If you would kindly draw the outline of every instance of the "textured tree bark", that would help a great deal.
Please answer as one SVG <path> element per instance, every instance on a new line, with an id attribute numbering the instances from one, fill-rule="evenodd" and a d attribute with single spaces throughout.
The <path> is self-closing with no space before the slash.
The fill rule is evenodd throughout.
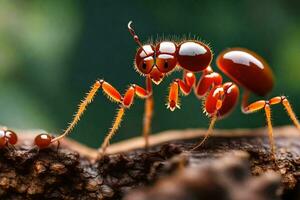
<path id="1" fill-rule="evenodd" d="M 211 138 L 200 148 L 192 152 L 189 151 L 194 144 L 202 138 L 206 130 L 180 130 L 163 132 L 151 137 L 150 142 L 151 147 L 149 152 L 144 152 L 142 138 L 131 139 L 111 146 L 107 151 L 112 154 L 97 160 L 97 151 L 68 139 L 63 141 L 57 152 L 55 144 L 52 148 L 38 151 L 31 146 L 35 133 L 31 131 L 27 134 L 21 133 L 20 142 L 16 149 L 7 147 L 0 150 L 0 199 L 119 199 L 170 199 L 169 189 L 176 188 L 178 199 L 211 199 L 213 194 L 224 194 L 217 199 L 250 199 L 254 200 L 269 199 L 299 199 L 300 195 L 297 192 L 300 173 L 300 134 L 292 127 L 275 128 L 277 155 L 276 163 L 270 156 L 267 133 L 265 129 L 245 130 L 216 130 Z M 239 153 L 229 153 L 233 151 Z"/>

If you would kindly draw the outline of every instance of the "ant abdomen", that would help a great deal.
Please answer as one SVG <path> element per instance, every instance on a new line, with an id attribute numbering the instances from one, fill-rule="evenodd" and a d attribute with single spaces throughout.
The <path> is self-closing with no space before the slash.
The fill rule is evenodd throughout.
<path id="1" fill-rule="evenodd" d="M 234 81 L 248 90 L 260 96 L 264 96 L 272 90 L 274 84 L 274 80 L 272 71 L 269 66 L 263 58 L 258 55 L 254 52 L 247 49 L 241 48 L 230 48 L 220 53 L 217 59 L 217 65 L 222 72 L 223 72 Z"/>

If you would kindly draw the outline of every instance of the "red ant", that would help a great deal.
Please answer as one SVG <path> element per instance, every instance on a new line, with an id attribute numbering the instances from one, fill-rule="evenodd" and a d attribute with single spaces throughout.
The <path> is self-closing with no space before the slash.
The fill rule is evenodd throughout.
<path id="1" fill-rule="evenodd" d="M 16 144 L 18 140 L 17 134 L 14 131 L 6 129 L 7 128 L 2 128 L 0 131 L 0 148 L 2 148 L 9 145 L 10 146 L 12 146 Z"/>
<path id="2" fill-rule="evenodd" d="M 39 149 L 43 149 L 48 147 L 51 143 L 52 145 L 52 141 L 54 138 L 55 137 L 47 133 L 42 133 L 38 135 L 35 138 L 34 143 Z M 58 147 L 57 148 L 58 150 Z"/>
<path id="3" fill-rule="evenodd" d="M 14 131 L 6 129 L 7 128 L 2 128 L 0 131 L 0 148 L 2 148 L 6 146 L 10 147 L 14 147 L 18 140 L 18 136 L 17 135 Z M 34 145 L 35 144 L 39 149 L 42 149 L 48 147 L 51 143 L 51 141 L 54 137 L 46 133 L 42 133 L 35 137 Z M 59 144 L 58 145 L 59 147 Z"/>
<path id="4" fill-rule="evenodd" d="M 274 81 L 272 72 L 268 64 L 259 56 L 255 53 L 246 49 L 240 48 L 232 48 L 224 51 L 217 57 L 217 65 L 224 74 L 231 78 L 235 82 L 229 82 L 223 83 L 221 75 L 213 71 L 210 65 L 213 57 L 211 49 L 205 44 L 199 41 L 193 40 L 185 40 L 178 44 L 171 41 L 163 41 L 153 45 L 152 44 L 142 45 L 138 36 L 132 27 L 132 22 L 128 22 L 128 29 L 134 40 L 139 46 L 135 58 L 134 66 L 137 72 L 146 78 L 145 88 L 132 83 L 123 95 L 109 83 L 103 80 L 97 80 L 91 88 L 84 100 L 81 103 L 72 121 L 62 135 L 55 138 L 50 139 L 50 136 L 44 139 L 40 136 L 36 140 L 36 145 L 45 147 L 69 134 L 78 122 L 86 109 L 87 105 L 91 103 L 98 90 L 102 89 L 109 99 L 121 105 L 112 126 L 101 147 L 102 153 L 104 154 L 110 140 L 120 126 L 125 110 L 132 105 L 135 96 L 145 99 L 145 110 L 143 128 L 143 133 L 145 140 L 145 146 L 148 147 L 148 138 L 150 131 L 153 109 L 152 81 L 157 85 L 169 74 L 177 70 L 183 70 L 183 78 L 174 80 L 170 86 L 167 107 L 172 111 L 180 107 L 179 94 L 179 90 L 185 95 L 189 95 L 192 89 L 197 97 L 204 100 L 204 110 L 211 119 L 210 125 L 205 137 L 194 149 L 198 148 L 210 135 L 217 120 L 229 115 L 238 102 L 239 92 L 238 84 L 245 89 L 242 102 L 242 112 L 248 114 L 263 109 L 265 110 L 268 127 L 272 155 L 275 156 L 275 151 L 273 133 L 271 121 L 271 106 L 277 104 L 282 103 L 296 127 L 300 130 L 300 125 L 292 109 L 290 104 L 285 96 L 277 96 L 267 101 L 262 100 L 249 104 L 248 99 L 251 93 L 261 96 L 265 96 L 272 89 Z M 195 73 L 202 72 L 202 75 L 197 84 Z"/>
<path id="5" fill-rule="evenodd" d="M 2 128 L 0 131 L 0 148 L 2 148 L 6 146 L 10 147 L 14 147 L 18 140 L 18 136 L 17 135 L 14 131 L 6 129 L 7 128 Z M 46 133 L 42 133 L 35 137 L 35 139 L 34 144 L 40 149 L 48 147 L 51 143 L 51 141 L 53 138 L 53 137 Z"/>

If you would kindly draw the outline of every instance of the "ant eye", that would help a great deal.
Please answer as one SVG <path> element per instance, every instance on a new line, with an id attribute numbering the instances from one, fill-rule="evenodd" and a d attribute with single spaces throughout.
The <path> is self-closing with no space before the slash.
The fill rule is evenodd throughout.
<path id="1" fill-rule="evenodd" d="M 165 73 L 169 72 L 174 69 L 177 63 L 177 59 L 172 55 L 166 54 L 161 54 L 157 56 L 156 63 L 157 66 L 161 72 Z"/>
<path id="2" fill-rule="evenodd" d="M 145 70 L 147 66 L 145 62 L 143 62 L 142 67 L 144 70 Z"/>
<path id="3" fill-rule="evenodd" d="M 164 67 L 165 68 L 167 69 L 169 65 L 167 60 L 166 62 L 165 60 Z"/>
<path id="4" fill-rule="evenodd" d="M 154 48 L 150 45 L 145 45 L 141 48 L 139 48 L 136 54 L 135 59 L 135 68 L 140 72 L 143 74 L 149 74 L 151 71 L 153 67 L 154 63 Z"/>
<path id="5" fill-rule="evenodd" d="M 150 57 L 147 57 L 140 61 L 140 64 L 136 65 L 136 68 L 141 72 L 144 74 L 146 74 L 150 73 L 152 69 L 154 64 L 154 60 L 152 56 L 148 56 Z"/>

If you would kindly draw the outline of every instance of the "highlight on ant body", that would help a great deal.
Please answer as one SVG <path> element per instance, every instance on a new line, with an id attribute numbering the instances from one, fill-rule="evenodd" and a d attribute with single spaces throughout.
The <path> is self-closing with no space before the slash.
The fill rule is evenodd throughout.
<path id="1" fill-rule="evenodd" d="M 128 30 L 139 47 L 135 55 L 134 68 L 141 75 L 145 77 L 145 87 L 138 86 L 137 84 L 131 84 L 123 95 L 109 83 L 104 80 L 97 80 L 93 85 L 83 101 L 79 104 L 79 108 L 75 114 L 73 119 L 67 128 L 60 136 L 50 139 L 50 136 L 44 136 L 36 139 L 37 143 L 44 147 L 48 146 L 52 143 L 58 141 L 69 134 L 78 122 L 89 104 L 92 102 L 98 90 L 102 89 L 110 101 L 119 104 L 116 117 L 111 128 L 99 150 L 104 155 L 111 139 L 118 129 L 120 125 L 126 109 L 129 109 L 134 101 L 135 96 L 145 100 L 145 110 L 143 122 L 143 134 L 145 141 L 145 147 L 148 147 L 154 106 L 152 92 L 153 83 L 158 86 L 168 75 L 176 70 L 181 70 L 184 77 L 175 79 L 171 82 L 168 95 L 167 108 L 173 111 L 180 106 L 179 92 L 187 96 L 193 91 L 196 97 L 204 102 L 203 110 L 207 114 L 211 121 L 204 139 L 192 149 L 199 148 L 212 133 L 216 121 L 228 116 L 237 104 L 240 93 L 238 85 L 245 90 L 242 100 L 241 107 L 242 112 L 246 114 L 252 113 L 261 110 L 265 111 L 272 156 L 275 158 L 275 148 L 271 118 L 271 106 L 278 104 L 282 104 L 285 108 L 289 116 L 297 128 L 300 129 L 300 125 L 287 98 L 283 96 L 274 97 L 269 100 L 261 100 L 251 103 L 247 103 L 251 93 L 260 96 L 264 96 L 272 90 L 274 83 L 273 72 L 265 60 L 255 53 L 249 50 L 242 48 L 231 48 L 221 52 L 217 58 L 216 63 L 217 67 L 227 76 L 233 81 L 224 83 L 221 74 L 214 72 L 211 64 L 213 57 L 212 51 L 209 46 L 200 41 L 194 40 L 185 40 L 179 43 L 172 41 L 163 41 L 153 44 L 143 44 L 133 28 L 131 20 L 128 24 Z M 198 81 L 195 75 L 196 73 L 203 73 Z"/>

